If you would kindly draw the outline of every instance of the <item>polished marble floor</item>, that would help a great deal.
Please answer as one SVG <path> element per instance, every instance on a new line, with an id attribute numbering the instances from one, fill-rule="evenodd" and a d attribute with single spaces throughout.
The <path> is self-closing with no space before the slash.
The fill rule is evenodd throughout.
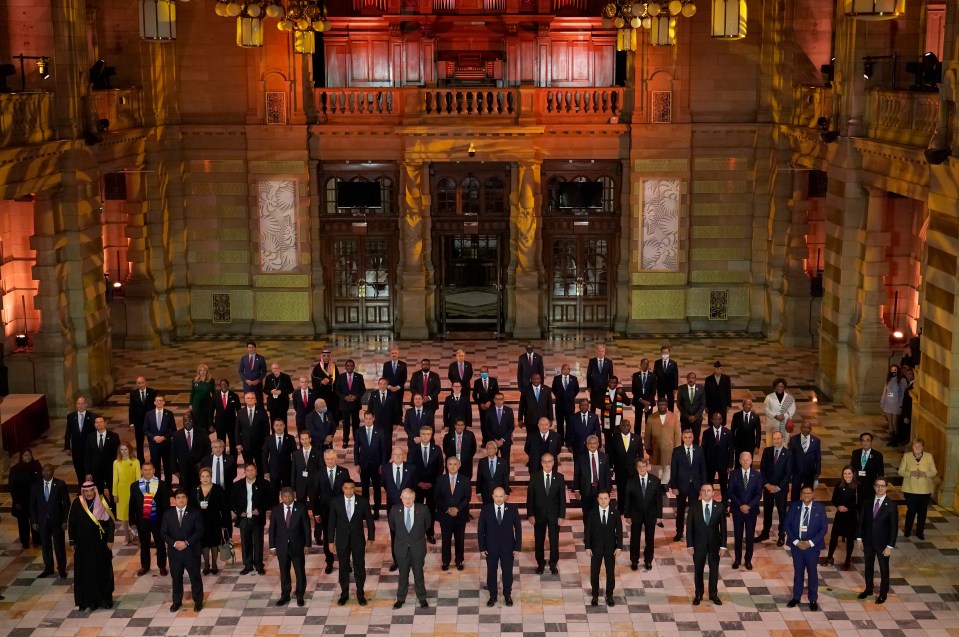
<path id="1" fill-rule="evenodd" d="M 79 613 L 73 604 L 72 579 L 34 579 L 43 567 L 38 549 L 21 550 L 9 511 L 9 495 L 0 494 L 0 581 L 6 600 L 0 603 L 0 634 L 21 637 L 55 635 L 365 635 L 513 635 L 517 636 L 679 634 L 744 635 L 918 635 L 959 634 L 959 520 L 954 513 L 933 507 L 924 542 L 900 538 L 892 560 L 892 592 L 885 606 L 856 599 L 863 586 L 861 553 L 855 552 L 851 572 L 820 566 L 820 611 L 787 607 L 793 574 L 788 552 L 768 542 L 755 550 L 754 571 L 732 570 L 729 557 L 722 560 L 720 591 L 724 606 L 689 605 L 693 589 L 691 557 L 681 543 L 674 543 L 673 501 L 667 504 L 665 527 L 657 530 L 655 564 L 651 573 L 631 572 L 626 555 L 618 558 L 616 607 L 589 607 L 587 558 L 582 550 L 582 520 L 574 507 L 562 527 L 560 575 L 535 575 L 531 527 L 527 525 L 514 590 L 515 606 L 486 608 L 485 569 L 476 550 L 475 521 L 468 526 L 466 570 L 443 573 L 439 568 L 439 545 L 431 546 L 426 566 L 430 608 L 392 610 L 397 577 L 388 571 L 389 537 L 384 519 L 377 523 L 377 542 L 367 556 L 367 606 L 337 606 L 337 573 L 324 575 L 322 555 L 309 555 L 307 607 L 273 607 L 280 590 L 275 562 L 268 562 L 266 576 L 240 575 L 237 565 L 205 578 L 206 606 L 198 615 L 189 610 L 169 613 L 171 582 L 154 572 L 137 579 L 137 548 L 115 544 L 116 604 L 113 610 Z M 806 348 L 788 348 L 736 334 L 725 338 L 695 336 L 608 340 L 610 354 L 621 378 L 629 378 L 643 356 L 658 357 L 660 344 L 668 343 L 683 375 L 695 370 L 702 380 L 718 358 L 733 379 L 735 403 L 750 395 L 760 404 L 775 376 L 788 378 L 802 418 L 811 420 L 824 445 L 823 480 L 816 498 L 828 501 L 831 486 L 864 430 L 881 430 L 881 417 L 859 417 L 819 399 L 814 386 L 816 351 Z M 236 365 L 245 344 L 239 339 L 183 341 L 154 352 L 115 351 L 117 392 L 96 410 L 125 438 L 126 396 L 137 374 L 146 374 L 150 385 L 166 394 L 169 407 L 182 414 L 196 363 L 207 362 L 215 378 L 228 377 L 236 385 Z M 329 346 L 340 363 L 350 356 L 367 379 L 375 378 L 391 344 L 387 338 L 356 336 L 321 342 L 301 340 L 260 341 L 259 351 L 294 376 L 308 374 L 323 347 Z M 516 403 L 515 364 L 523 342 L 484 340 L 397 343 L 407 361 L 428 357 L 442 378 L 455 350 L 462 347 L 476 368 L 485 363 L 507 389 L 507 400 Z M 595 337 L 571 335 L 536 342 L 550 376 L 566 361 L 582 379 Z M 73 471 L 61 448 L 65 414 L 55 414 L 52 428 L 35 448 L 41 461 L 56 463 L 59 476 L 69 480 Z M 513 502 L 523 503 L 527 478 L 520 431 L 513 448 Z M 885 454 L 887 473 L 894 474 L 902 452 L 888 449 L 878 436 L 877 447 Z M 351 466 L 352 450 L 342 450 L 338 436 L 335 447 L 344 465 Z M 571 473 L 568 453 L 563 454 L 564 473 Z"/>

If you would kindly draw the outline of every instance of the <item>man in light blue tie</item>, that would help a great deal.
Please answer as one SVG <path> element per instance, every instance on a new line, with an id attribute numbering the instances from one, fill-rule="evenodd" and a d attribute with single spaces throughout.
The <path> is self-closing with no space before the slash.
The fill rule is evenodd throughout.
<path id="1" fill-rule="evenodd" d="M 414 582 L 414 590 L 421 608 L 427 607 L 424 567 L 427 549 L 426 544 L 427 529 L 432 526 L 429 510 L 422 504 L 415 503 L 416 495 L 413 489 L 407 488 L 401 492 L 401 504 L 394 506 L 388 516 L 389 527 L 395 536 L 394 551 L 399 570 L 396 601 L 393 607 L 398 610 L 404 605 L 408 593 L 410 572 L 412 571 Z"/>
<path id="2" fill-rule="evenodd" d="M 824 547 L 825 536 L 827 528 L 827 518 L 824 506 L 820 503 L 813 501 L 813 488 L 807 485 L 801 489 L 799 502 L 792 502 L 786 522 L 787 543 L 790 547 L 794 569 L 793 595 L 787 605 L 791 609 L 800 604 L 805 577 L 808 573 L 808 596 L 811 611 L 818 611 L 818 576 L 817 567 L 820 553 Z"/>

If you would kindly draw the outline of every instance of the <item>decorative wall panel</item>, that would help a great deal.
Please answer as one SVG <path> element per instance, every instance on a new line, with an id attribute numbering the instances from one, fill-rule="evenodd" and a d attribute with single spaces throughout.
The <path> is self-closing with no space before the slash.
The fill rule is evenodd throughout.
<path id="1" fill-rule="evenodd" d="M 681 181 L 677 179 L 646 179 L 643 183 L 642 231 L 641 258 L 642 270 L 657 271 L 677 271 L 680 236 L 679 228 L 680 214 L 680 191 Z"/>
<path id="2" fill-rule="evenodd" d="M 297 197 L 297 184 L 295 180 L 258 181 L 258 210 L 260 226 L 260 256 L 261 272 L 284 272 L 295 271 L 297 266 L 296 225 Z"/>

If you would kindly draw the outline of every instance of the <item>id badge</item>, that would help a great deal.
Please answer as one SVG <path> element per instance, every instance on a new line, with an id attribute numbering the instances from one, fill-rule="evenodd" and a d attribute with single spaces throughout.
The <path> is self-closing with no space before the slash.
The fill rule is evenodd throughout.
<path id="1" fill-rule="evenodd" d="M 302 477 L 307 478 L 308 476 L 308 471 L 302 471 Z"/>
<path id="2" fill-rule="evenodd" d="M 864 477 L 866 476 L 866 472 L 862 470 L 861 469 L 858 473 L 859 478 L 860 477 Z"/>
<path id="3" fill-rule="evenodd" d="M 809 528 L 805 525 L 801 525 L 800 528 L 800 533 L 804 534 L 807 533 L 808 529 Z"/>

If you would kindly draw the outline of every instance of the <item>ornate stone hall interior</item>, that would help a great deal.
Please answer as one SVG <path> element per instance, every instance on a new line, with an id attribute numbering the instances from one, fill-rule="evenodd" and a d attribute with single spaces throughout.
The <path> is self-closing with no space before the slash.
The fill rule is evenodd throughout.
<path id="1" fill-rule="evenodd" d="M 80 494 L 64 435 L 79 396 L 129 444 L 128 399 L 139 375 L 165 398 L 180 427 L 199 363 L 239 389 L 237 364 L 250 340 L 297 383 L 328 349 L 338 367 L 352 358 L 372 389 L 394 347 L 414 370 L 427 357 L 442 379 L 441 402 L 451 389 L 445 371 L 461 348 L 476 370 L 486 365 L 514 411 L 521 404 L 516 362 L 529 342 L 544 359 L 546 387 L 568 362 L 586 394 L 587 362 L 603 343 L 628 395 L 642 358 L 659 361 L 662 347 L 702 384 L 719 360 L 732 382 L 731 414 L 752 398 L 757 414 L 780 377 L 823 448 L 814 496 L 834 520 L 833 491 L 865 431 L 874 434 L 901 523 L 907 512 L 900 463 L 911 447 L 889 439 L 883 407 L 890 364 L 914 366 L 909 425 L 937 466 L 925 537 L 898 532 L 886 604 L 863 599 L 865 559 L 857 547 L 849 570 L 819 563 L 819 608 L 788 607 L 793 588 L 791 547 L 757 542 L 754 569 L 732 569 L 732 533 L 720 561 L 719 595 L 726 603 L 694 605 L 693 558 L 684 541 L 674 541 L 677 500 L 667 494 L 651 571 L 633 571 L 625 550 L 617 559 L 616 605 L 592 605 L 581 505 L 572 492 L 560 532 L 559 574 L 536 574 L 532 527 L 525 519 L 528 484 L 526 430 L 517 426 L 511 454 L 511 503 L 525 514 L 511 606 L 487 606 L 486 567 L 476 543 L 482 501 L 473 487 L 464 570 L 440 571 L 440 544 L 429 545 L 425 568 L 429 607 L 393 608 L 396 585 L 385 513 L 366 556 L 368 605 L 337 605 L 339 571 L 325 573 L 322 549 L 308 554 L 306 607 L 275 607 L 280 588 L 276 559 L 266 555 L 266 574 L 241 574 L 240 540 L 235 532 L 237 561 L 204 578 L 204 610 L 168 612 L 172 582 L 155 571 L 137 578 L 138 548 L 115 536 L 113 608 L 78 611 L 71 549 L 68 577 L 41 578 L 42 549 L 21 547 L 11 492 L 0 490 L 0 633 L 18 637 L 66 635 L 513 635 L 954 635 L 959 621 L 959 387 L 950 381 L 959 368 L 959 115 L 959 8 L 948 0 L 289 0 L 0 0 L 0 377 L 3 479 L 26 448 Z M 361 478 L 341 427 L 333 443 L 338 463 Z M 574 456 L 564 447 L 557 470 L 572 482 Z M 624 413 L 641 435 L 642 410 L 627 406 Z M 437 445 L 446 432 L 437 412 Z"/>

